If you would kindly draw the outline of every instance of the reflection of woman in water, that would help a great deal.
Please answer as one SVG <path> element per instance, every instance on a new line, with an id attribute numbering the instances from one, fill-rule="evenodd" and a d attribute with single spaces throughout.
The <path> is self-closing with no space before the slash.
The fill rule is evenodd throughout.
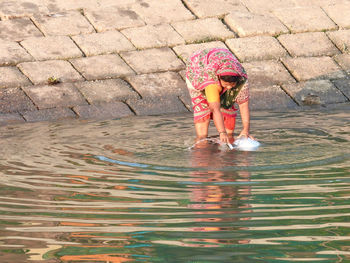
<path id="1" fill-rule="evenodd" d="M 235 126 L 236 110 L 234 103 L 237 102 L 241 113 L 243 128 L 239 136 L 252 137 L 249 133 L 250 120 L 249 107 L 249 95 L 247 79 L 247 75 L 244 69 L 233 54 L 229 50 L 220 48 L 207 49 L 194 53 L 188 60 L 186 71 L 186 81 L 191 98 L 194 112 L 194 119 L 197 139 L 207 138 L 208 134 L 208 130 L 210 119 L 212 118 L 220 136 L 220 141 L 227 143 L 233 143 L 233 134 Z"/>

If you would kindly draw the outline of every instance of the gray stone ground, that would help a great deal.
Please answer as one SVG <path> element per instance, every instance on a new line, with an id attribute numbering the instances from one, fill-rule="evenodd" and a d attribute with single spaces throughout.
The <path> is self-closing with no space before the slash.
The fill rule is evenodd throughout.
<path id="1" fill-rule="evenodd" d="M 282 110 L 309 107 L 332 107 L 336 104 L 346 105 L 345 109 L 349 109 L 350 85 L 350 0 L 136 0 L 0 0 L 0 124 L 41 121 L 52 121 L 71 118 L 92 119 L 118 118 L 133 115 L 146 115 L 189 112 L 191 108 L 184 79 L 185 60 L 193 51 L 208 47 L 226 47 L 236 55 L 248 72 L 250 81 L 252 110 Z"/>

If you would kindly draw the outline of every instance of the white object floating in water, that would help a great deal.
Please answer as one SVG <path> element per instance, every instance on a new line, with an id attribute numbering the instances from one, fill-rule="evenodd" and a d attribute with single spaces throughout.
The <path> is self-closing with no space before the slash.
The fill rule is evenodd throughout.
<path id="1" fill-rule="evenodd" d="M 250 138 L 238 138 L 238 139 L 234 141 L 235 148 L 239 150 L 246 151 L 254 151 L 258 149 L 260 145 L 261 144 L 257 141 Z"/>

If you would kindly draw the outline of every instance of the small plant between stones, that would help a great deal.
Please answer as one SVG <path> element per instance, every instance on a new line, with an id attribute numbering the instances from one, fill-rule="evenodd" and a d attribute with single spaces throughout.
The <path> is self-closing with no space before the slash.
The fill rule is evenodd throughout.
<path id="1" fill-rule="evenodd" d="M 58 78 L 52 76 L 47 79 L 49 80 L 47 80 L 49 85 L 55 85 L 61 82 Z"/>

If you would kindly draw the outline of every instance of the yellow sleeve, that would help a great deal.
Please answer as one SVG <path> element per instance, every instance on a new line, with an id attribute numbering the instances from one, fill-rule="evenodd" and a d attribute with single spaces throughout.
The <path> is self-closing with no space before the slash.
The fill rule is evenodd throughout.
<path id="1" fill-rule="evenodd" d="M 221 85 L 214 84 L 210 84 L 212 85 L 208 85 L 205 89 L 205 93 L 207 100 L 209 103 L 216 102 L 220 102 L 220 93 L 222 89 L 220 86 Z"/>

